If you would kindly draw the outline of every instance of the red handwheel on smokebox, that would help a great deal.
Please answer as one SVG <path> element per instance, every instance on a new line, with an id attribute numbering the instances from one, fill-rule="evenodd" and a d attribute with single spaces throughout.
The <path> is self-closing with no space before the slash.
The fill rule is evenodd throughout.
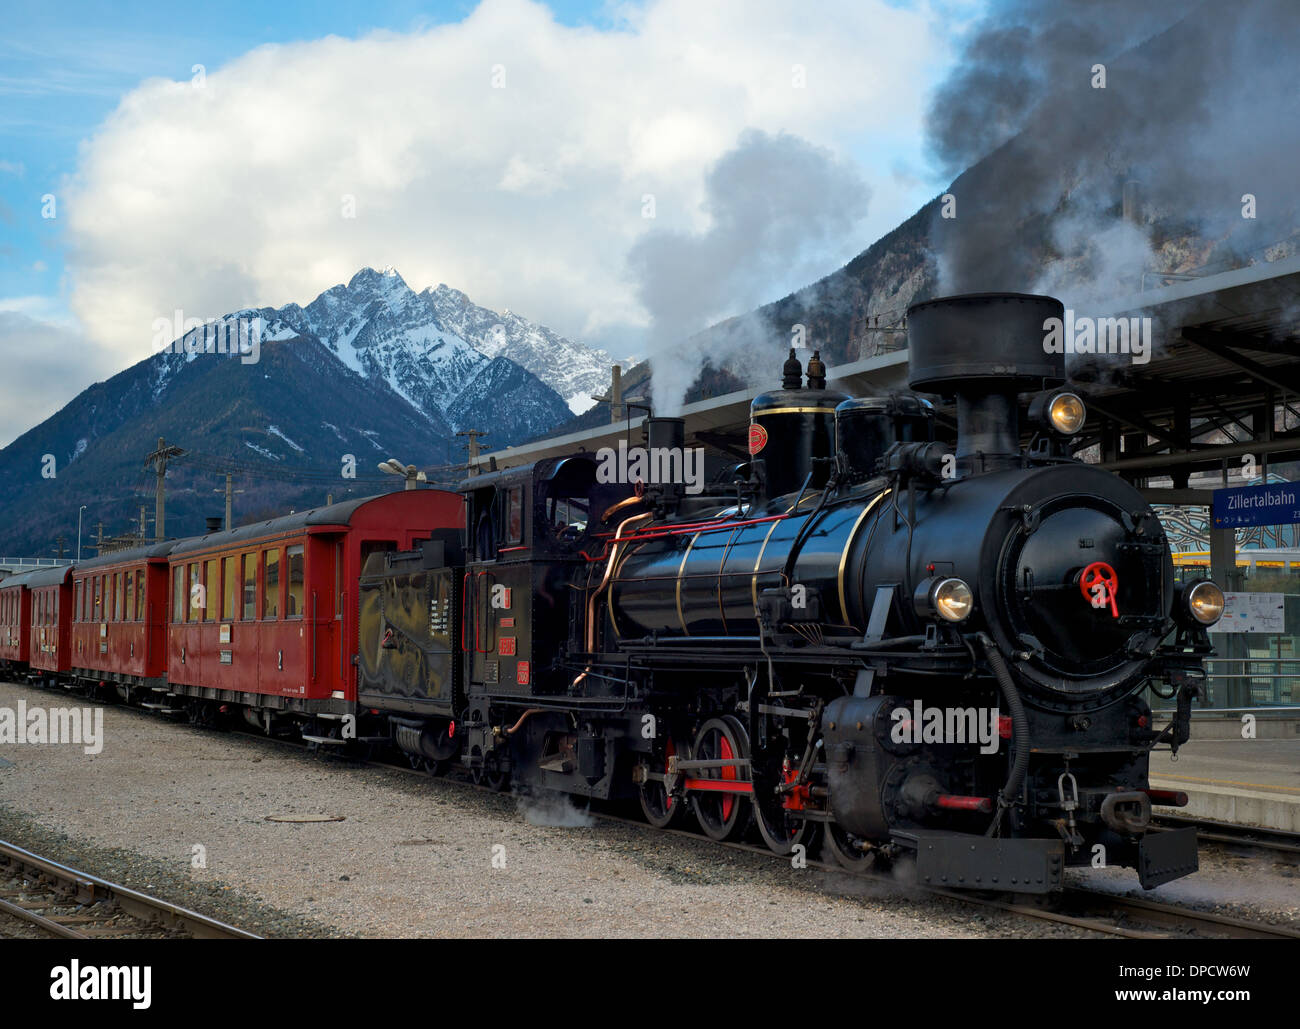
<path id="1" fill-rule="evenodd" d="M 1118 586 L 1117 572 L 1107 563 L 1099 561 L 1090 564 L 1084 568 L 1079 581 L 1081 593 L 1094 608 L 1101 609 L 1108 606 L 1113 618 L 1119 617 L 1116 601 Z"/>

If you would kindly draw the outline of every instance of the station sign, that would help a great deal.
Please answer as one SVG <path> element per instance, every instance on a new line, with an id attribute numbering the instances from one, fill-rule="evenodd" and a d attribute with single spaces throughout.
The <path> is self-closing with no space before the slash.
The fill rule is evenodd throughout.
<path id="1" fill-rule="evenodd" d="M 1245 526 L 1261 526 L 1300 523 L 1300 483 L 1282 482 L 1256 486 L 1218 489 L 1213 492 L 1212 511 L 1212 526 L 1217 529 Z"/>

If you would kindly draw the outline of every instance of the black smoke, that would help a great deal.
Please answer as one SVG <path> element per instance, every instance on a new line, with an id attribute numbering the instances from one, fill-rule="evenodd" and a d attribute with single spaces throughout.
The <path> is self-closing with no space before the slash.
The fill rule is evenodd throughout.
<path id="1" fill-rule="evenodd" d="M 987 18 L 972 31 L 956 69 L 931 100 L 925 129 L 932 159 L 953 181 L 956 218 L 944 218 L 939 207 L 929 230 L 942 293 L 1008 289 L 1050 291 L 1086 302 L 1138 292 L 1145 273 L 1218 265 L 1228 268 L 1274 257 L 1267 245 L 1290 239 L 1295 247 L 1297 197 L 1300 4 L 1293 0 L 1249 0 L 1243 3 L 1174 3 L 1163 0 L 996 0 Z M 1136 218 L 1124 221 L 1121 202 L 1125 182 L 1136 183 Z M 1256 218 L 1242 218 L 1244 194 L 1255 196 Z M 1105 66 L 1105 88 L 1093 88 L 1098 64 Z"/>

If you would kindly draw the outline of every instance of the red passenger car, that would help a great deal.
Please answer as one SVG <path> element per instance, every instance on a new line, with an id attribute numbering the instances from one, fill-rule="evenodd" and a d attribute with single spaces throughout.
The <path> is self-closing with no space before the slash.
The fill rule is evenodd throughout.
<path id="1" fill-rule="evenodd" d="M 33 673 L 45 673 L 45 678 L 55 678 L 67 674 L 71 668 L 70 621 L 72 602 L 72 568 L 68 565 L 31 572 L 26 576 L 26 586 L 31 592 L 31 624 L 29 632 L 29 662 Z"/>
<path id="2" fill-rule="evenodd" d="M 263 709 L 261 724 L 270 731 L 275 712 L 342 715 L 354 710 L 356 670 L 351 661 L 357 642 L 358 600 L 356 586 L 365 559 L 373 553 L 408 549 L 438 529 L 460 529 L 464 523 L 463 500 L 459 494 L 422 488 L 350 501 L 177 542 L 168 555 L 171 579 L 167 661 L 168 684 L 172 693 L 218 704 L 242 704 Z"/>
<path id="3" fill-rule="evenodd" d="M 71 635 L 72 643 L 71 668 L 74 674 L 90 681 L 115 683 L 126 700 L 132 687 L 154 688 L 163 685 L 166 671 L 166 620 L 168 609 L 168 554 L 177 543 L 169 541 L 113 553 L 79 564 L 74 568 Z"/>
<path id="4" fill-rule="evenodd" d="M 0 580 L 0 665 L 28 665 L 30 658 L 31 593 L 26 586 L 30 571 Z"/>

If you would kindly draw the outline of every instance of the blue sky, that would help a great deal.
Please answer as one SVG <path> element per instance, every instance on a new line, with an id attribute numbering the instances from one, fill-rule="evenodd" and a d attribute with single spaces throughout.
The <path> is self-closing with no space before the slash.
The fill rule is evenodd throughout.
<path id="1" fill-rule="evenodd" d="M 5 32 L 0 38 L 0 239 L 0 297 L 42 297 L 46 302 L 33 305 L 39 313 L 62 320 L 69 315 L 59 293 L 64 261 L 57 219 L 42 219 L 42 200 L 76 164 L 78 146 L 112 112 L 124 94 L 148 77 L 188 79 L 195 63 L 212 70 L 261 43 L 284 43 L 336 35 L 354 38 L 376 30 L 403 32 L 432 23 L 461 21 L 473 7 L 471 3 L 343 2 L 250 2 L 239 0 L 204 7 L 160 2 L 141 3 L 63 2 L 21 2 L 5 6 Z M 601 3 L 550 2 L 557 20 L 570 25 L 608 23 Z"/>
<path id="2" fill-rule="evenodd" d="M 944 185 L 924 160 L 924 100 L 949 68 L 956 35 L 982 10 L 983 0 L 826 0 L 812 7 L 783 0 L 638 0 L 634 3 L 517 0 L 441 3 L 236 3 L 199 6 L 162 3 L 10 3 L 0 43 L 0 360 L 30 374 L 0 385 L 0 395 L 26 398 L 29 427 L 87 386 L 149 356 L 149 325 L 179 308 L 206 319 L 247 307 L 305 303 L 363 266 L 395 266 L 416 291 L 445 281 L 487 307 L 512 310 L 623 357 L 642 352 L 651 325 L 626 258 L 652 224 L 641 219 L 644 195 L 659 200 L 654 230 L 687 235 L 708 231 L 708 172 L 752 130 L 805 142 L 859 174 L 871 199 L 863 218 L 818 250 L 773 263 L 706 318 L 726 317 L 783 295 L 838 267 L 937 194 Z M 76 339 L 79 359 L 59 365 L 19 355 L 47 354 Z M 356 195 L 361 216 L 340 220 L 339 197 Z M 510 89 L 489 88 L 488 73 L 508 68 Z M 45 194 L 54 194 L 57 218 L 42 218 Z M 24 426 L 0 423 L 0 446 Z"/>

